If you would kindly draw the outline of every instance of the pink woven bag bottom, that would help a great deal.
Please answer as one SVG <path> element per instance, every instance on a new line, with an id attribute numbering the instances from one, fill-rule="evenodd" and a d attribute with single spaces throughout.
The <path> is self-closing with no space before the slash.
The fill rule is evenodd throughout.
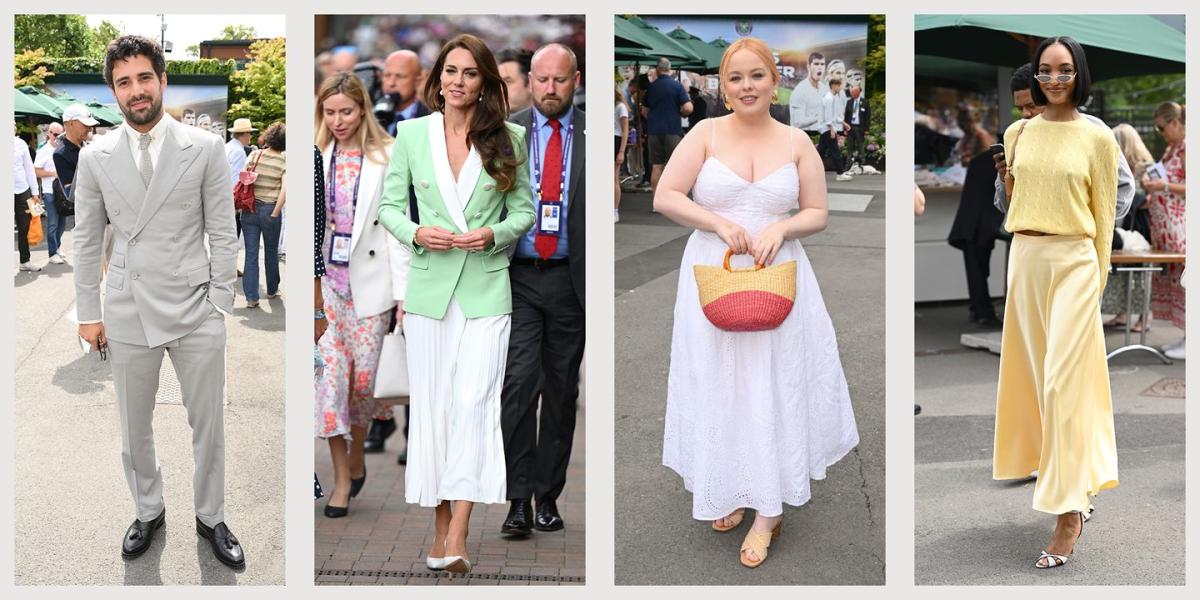
<path id="1" fill-rule="evenodd" d="M 703 312 L 714 325 L 722 330 L 742 332 L 761 331 L 777 328 L 784 321 L 793 308 L 794 300 L 766 291 L 751 290 L 727 293 L 703 306 Z"/>

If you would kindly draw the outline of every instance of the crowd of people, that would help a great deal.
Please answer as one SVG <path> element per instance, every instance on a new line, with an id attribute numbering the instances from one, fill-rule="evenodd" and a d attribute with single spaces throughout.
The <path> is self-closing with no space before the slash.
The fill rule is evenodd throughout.
<path id="1" fill-rule="evenodd" d="M 328 443 L 334 475 L 333 487 L 317 485 L 318 495 L 329 496 L 323 511 L 327 519 L 352 516 L 352 501 L 367 484 L 366 452 L 382 452 L 389 436 L 401 429 L 406 444 L 396 458 L 405 468 L 405 501 L 433 510 L 435 539 L 423 552 L 428 569 L 462 574 L 472 569 L 465 536 L 474 503 L 509 503 L 509 512 L 498 533 L 515 538 L 565 527 L 556 503 L 564 488 L 574 433 L 584 341 L 584 259 L 585 243 L 584 112 L 576 104 L 581 72 L 573 49 L 563 43 L 548 43 L 532 51 L 492 51 L 480 37 L 462 33 L 444 44 L 426 68 L 419 51 L 396 49 L 378 62 L 360 62 L 350 49 L 331 53 L 329 65 L 319 64 L 316 110 L 316 276 L 314 287 L 316 332 L 315 435 Z M 407 372 L 407 396 L 388 396 L 381 391 L 399 372 Z M 403 331 L 403 355 L 386 350 L 389 333 Z M 396 424 L 398 405 L 404 405 L 402 427 Z"/>
<path id="2" fill-rule="evenodd" d="M 673 69 L 670 59 L 660 58 L 652 68 L 637 73 L 618 86 L 614 101 L 614 129 L 616 160 L 614 220 L 619 222 L 622 182 L 632 182 L 632 191 L 655 193 L 662 170 L 684 134 L 703 120 L 730 114 L 732 105 L 721 89 L 714 97 L 698 88 L 684 73 Z M 797 82 L 786 105 L 778 104 L 778 90 L 772 94 L 769 113 L 774 119 L 806 132 L 817 145 L 818 154 L 827 170 L 833 172 L 837 181 L 850 181 L 855 173 L 866 172 L 866 133 L 870 125 L 870 109 L 863 91 L 862 72 L 847 70 L 842 60 L 832 59 L 826 69 L 826 57 L 819 52 L 810 52 L 807 58 L 805 77 Z"/>

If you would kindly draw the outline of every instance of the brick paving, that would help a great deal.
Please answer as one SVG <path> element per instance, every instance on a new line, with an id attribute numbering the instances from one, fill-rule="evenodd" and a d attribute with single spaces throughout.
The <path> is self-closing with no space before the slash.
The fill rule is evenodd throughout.
<path id="1" fill-rule="evenodd" d="M 317 585 L 582 585 L 585 573 L 584 433 L 586 424 L 582 397 L 567 484 L 557 504 L 567 526 L 562 531 L 546 533 L 535 531 L 526 539 L 510 539 L 499 532 L 508 510 L 507 504 L 476 505 L 472 513 L 467 545 L 474 570 L 470 575 L 451 578 L 448 574 L 429 571 L 424 562 L 434 536 L 433 510 L 404 502 L 404 467 L 396 464 L 396 456 L 403 438 L 399 431 L 388 440 L 385 453 L 367 455 L 368 479 L 361 493 L 350 502 L 350 515 L 340 519 L 327 519 L 322 512 L 331 490 L 326 488 L 326 497 L 314 502 L 315 536 L 315 581 Z M 332 487 L 333 477 L 327 441 L 315 440 L 315 469 L 321 481 Z"/>

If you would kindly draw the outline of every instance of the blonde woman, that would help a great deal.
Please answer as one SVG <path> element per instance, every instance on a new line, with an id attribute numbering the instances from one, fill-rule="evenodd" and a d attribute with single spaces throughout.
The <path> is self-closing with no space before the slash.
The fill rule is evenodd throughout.
<path id="1" fill-rule="evenodd" d="M 1042 570 L 1065 565 L 1074 551 L 1095 494 L 1118 485 L 1117 458 L 1107 362 L 1098 301 L 1108 275 L 1115 213 L 1119 148 L 1109 130 L 1092 125 L 1078 110 L 1090 96 L 1091 79 L 1083 49 L 1074 39 L 1050 36 L 1034 51 L 1032 101 L 1046 109 L 1038 116 L 1012 124 L 1005 133 L 1005 157 L 1010 161 L 1011 195 L 1005 227 L 1015 235 L 1011 249 L 998 385 L 992 477 L 999 480 L 1026 479 L 1037 470 L 1032 507 L 1057 517 L 1053 535 L 1033 565 Z"/>
<path id="2" fill-rule="evenodd" d="M 1152 243 L 1153 248 L 1169 252 L 1186 253 L 1185 215 L 1186 211 L 1185 142 L 1185 111 L 1183 106 L 1173 102 L 1165 102 L 1158 107 L 1154 116 L 1155 128 L 1168 145 L 1161 160 L 1166 178 L 1152 178 L 1148 175 L 1142 175 L 1141 182 L 1149 195 Z M 1185 330 L 1185 292 L 1183 286 L 1183 264 L 1166 265 L 1164 272 L 1153 278 L 1152 307 L 1154 314 L 1169 320 L 1181 330 Z M 1181 337 L 1178 341 L 1163 347 L 1164 354 L 1173 359 L 1185 359 L 1185 338 Z"/>
<path id="3" fill-rule="evenodd" d="M 676 299 L 664 437 L 663 463 L 680 475 L 686 488 L 693 493 L 692 515 L 721 533 L 738 527 L 747 508 L 757 513 L 740 549 L 740 564 L 756 568 L 766 559 L 772 539 L 780 536 L 784 505 L 801 506 L 811 498 L 810 480 L 825 478 L 827 468 L 853 449 L 859 440 L 833 327 L 800 239 L 824 231 L 828 217 L 826 188 L 821 158 L 805 133 L 773 120 L 769 111 L 780 80 L 771 50 L 759 39 L 743 38 L 726 47 L 719 69 L 722 91 L 732 115 L 701 121 L 681 142 L 667 164 L 653 202 L 657 210 L 674 221 L 695 229 L 684 250 Z M 721 265 L 727 250 L 751 256 L 756 264 L 796 261 L 796 301 L 791 313 L 776 330 L 732 333 L 717 328 L 703 315 L 692 265 Z"/>
<path id="4" fill-rule="evenodd" d="M 342 72 L 325 79 L 317 96 L 316 145 L 322 149 L 323 171 L 326 175 L 326 232 L 323 253 L 327 271 L 321 282 L 328 328 L 317 344 L 324 367 L 316 381 L 316 437 L 328 439 L 336 483 L 324 512 L 328 518 L 347 516 L 349 499 L 358 494 L 366 479 L 363 445 L 371 418 L 391 414 L 391 404 L 374 399 L 374 382 L 382 343 L 395 309 L 397 319 L 403 319 L 403 301 L 408 276 L 409 254 L 379 223 L 377 217 L 392 141 L 373 116 L 369 95 L 361 81 L 354 74 Z"/>

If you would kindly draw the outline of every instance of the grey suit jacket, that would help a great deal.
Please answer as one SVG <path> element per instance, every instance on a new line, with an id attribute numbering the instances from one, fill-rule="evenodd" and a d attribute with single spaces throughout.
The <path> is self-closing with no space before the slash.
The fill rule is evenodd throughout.
<path id="1" fill-rule="evenodd" d="M 221 139 L 214 134 L 181 124 L 171 119 L 149 187 L 143 184 L 130 149 L 131 141 L 124 127 L 113 130 L 81 150 L 76 178 L 75 281 L 79 321 L 103 320 L 107 337 L 120 342 L 157 347 L 193 332 L 216 307 L 226 312 L 232 311 L 238 249 L 230 175 Z M 101 264 L 106 218 L 113 226 L 114 248 L 108 267 L 103 311 L 100 298 Z"/>

